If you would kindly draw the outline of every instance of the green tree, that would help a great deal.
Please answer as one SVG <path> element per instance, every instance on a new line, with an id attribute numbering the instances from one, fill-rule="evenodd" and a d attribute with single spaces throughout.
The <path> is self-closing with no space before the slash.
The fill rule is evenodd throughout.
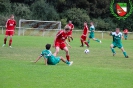
<path id="1" fill-rule="evenodd" d="M 83 23 L 86 21 L 87 22 L 91 21 L 90 20 L 89 16 L 88 16 L 86 11 L 82 9 L 78 8 L 73 8 L 71 9 L 70 9 L 66 11 L 65 12 L 64 14 L 65 18 L 68 18 L 68 20 L 72 20 L 75 25 L 79 28 L 82 28 L 83 27 Z"/>
<path id="2" fill-rule="evenodd" d="M 35 0 L 37 1 L 33 3 L 31 7 L 32 12 L 33 12 L 32 16 L 34 19 L 45 20 L 58 20 L 59 19 L 59 15 L 58 14 L 54 8 L 54 7 L 50 5 L 43 0 L 37 0 L 39 1 Z"/>
<path id="3" fill-rule="evenodd" d="M 30 19 L 31 17 L 31 12 L 29 6 L 28 6 L 24 4 L 17 3 L 13 3 L 12 6 L 12 12 L 15 12 L 13 13 L 16 17 L 17 16 L 18 19 Z"/>

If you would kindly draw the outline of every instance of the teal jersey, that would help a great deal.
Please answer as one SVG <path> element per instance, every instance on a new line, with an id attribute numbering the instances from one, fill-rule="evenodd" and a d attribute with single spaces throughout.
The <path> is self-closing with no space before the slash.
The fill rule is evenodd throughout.
<path id="1" fill-rule="evenodd" d="M 91 27 L 90 25 L 90 35 L 94 35 L 95 28 L 93 24 Z"/>
<path id="2" fill-rule="evenodd" d="M 60 59 L 59 57 L 55 57 L 50 50 L 43 50 L 41 53 L 42 56 L 46 59 L 47 59 L 47 63 L 50 64 L 54 65 L 58 63 L 59 63 Z"/>
<path id="3" fill-rule="evenodd" d="M 116 32 L 112 32 L 111 34 L 113 37 L 113 43 L 119 44 L 123 43 L 121 42 L 122 34 L 120 31 L 118 34 Z"/>

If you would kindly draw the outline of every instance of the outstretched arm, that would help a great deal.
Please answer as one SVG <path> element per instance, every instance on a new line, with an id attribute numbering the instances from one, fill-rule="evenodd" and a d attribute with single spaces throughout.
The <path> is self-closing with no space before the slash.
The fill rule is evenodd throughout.
<path id="1" fill-rule="evenodd" d="M 34 62 L 35 63 L 43 56 L 39 56 Z"/>

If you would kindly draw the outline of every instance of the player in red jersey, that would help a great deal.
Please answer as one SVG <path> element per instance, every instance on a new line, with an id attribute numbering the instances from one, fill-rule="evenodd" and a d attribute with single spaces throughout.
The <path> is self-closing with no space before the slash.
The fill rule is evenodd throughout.
<path id="1" fill-rule="evenodd" d="M 66 58 L 69 62 L 70 60 L 69 51 L 66 45 L 67 43 L 68 47 L 72 47 L 66 42 L 66 40 L 68 36 L 68 32 L 70 31 L 70 28 L 67 24 L 64 29 L 65 30 L 61 30 L 57 33 L 54 43 L 53 47 L 54 46 L 56 50 L 54 54 L 55 57 L 58 53 L 60 49 L 65 51 L 66 53 Z"/>
<path id="2" fill-rule="evenodd" d="M 6 29 L 4 41 L 3 47 L 6 45 L 7 37 L 10 36 L 9 45 L 10 48 L 13 48 L 11 47 L 12 41 L 12 36 L 14 35 L 14 31 L 16 26 L 16 21 L 14 19 L 14 15 L 11 15 L 9 19 L 7 20 L 6 25 Z"/>
<path id="3" fill-rule="evenodd" d="M 81 42 L 82 45 L 79 47 L 83 47 L 84 46 L 83 42 L 84 43 L 88 46 L 86 47 L 89 47 L 89 44 L 86 42 L 86 38 L 88 33 L 88 27 L 87 22 L 84 22 L 84 27 L 83 32 L 81 36 L 81 40 L 80 38 Z"/>
<path id="4" fill-rule="evenodd" d="M 68 35 L 68 40 L 70 43 L 70 37 L 72 41 L 73 40 L 72 33 L 74 28 L 74 24 L 73 26 L 72 21 L 68 21 L 70 22 L 66 25 L 70 26 L 70 32 L 68 32 L 69 37 Z"/>
<path id="5" fill-rule="evenodd" d="M 127 40 L 128 34 L 128 29 L 124 29 L 124 32 L 123 30 L 125 40 Z"/>

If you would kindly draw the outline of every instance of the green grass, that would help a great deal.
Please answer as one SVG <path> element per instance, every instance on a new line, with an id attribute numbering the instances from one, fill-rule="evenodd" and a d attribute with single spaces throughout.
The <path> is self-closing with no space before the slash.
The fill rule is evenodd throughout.
<path id="1" fill-rule="evenodd" d="M 73 60 L 74 64 L 70 67 L 65 64 L 62 62 L 55 66 L 45 66 L 44 63 L 43 59 L 42 59 L 35 64 L 34 64 L 29 61 L 32 61 L 36 59 L 42 50 L 43 50 L 46 43 L 53 43 L 53 37 L 49 37 L 29 36 L 14 36 L 13 39 L 13 48 L 11 49 L 7 46 L 3 48 L 1 46 L 0 51 L 0 88 L 133 88 L 133 40 L 126 40 L 128 41 L 123 40 L 123 43 L 124 47 L 128 54 L 130 58 L 126 59 L 118 48 L 115 49 L 117 53 L 115 57 L 113 57 L 111 51 L 109 47 L 112 41 L 111 37 L 109 37 L 101 41 L 104 43 L 100 44 L 91 40 L 90 49 L 90 53 L 88 54 L 84 54 L 83 50 L 87 48 L 86 47 L 82 48 L 80 46 L 79 48 L 80 44 L 79 38 L 81 33 L 74 33 L 75 39 L 74 37 L 74 41 L 69 44 L 73 47 L 70 49 L 71 60 Z M 4 35 L 0 35 L 0 43 L 2 46 L 3 42 Z M 61 55 L 61 56 L 65 57 L 65 55 L 64 51 L 60 51 L 59 56 Z M 54 52 L 56 50 L 52 48 L 51 50 Z"/>

